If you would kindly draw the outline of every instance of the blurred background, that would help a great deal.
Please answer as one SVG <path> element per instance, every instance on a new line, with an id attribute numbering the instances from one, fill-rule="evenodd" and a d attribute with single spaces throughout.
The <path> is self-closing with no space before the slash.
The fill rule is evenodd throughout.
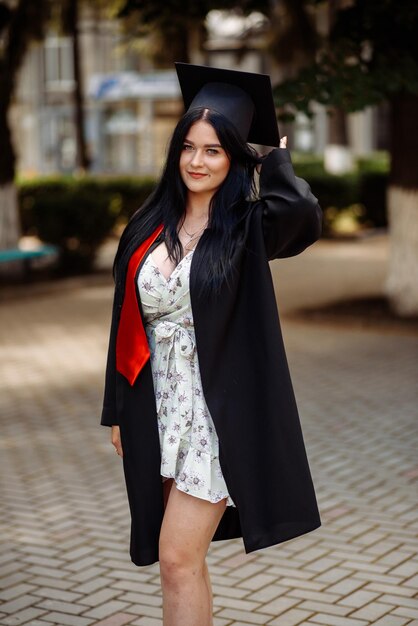
<path id="1" fill-rule="evenodd" d="M 99 425 L 113 286 L 110 268 L 124 224 L 152 190 L 160 173 L 171 133 L 183 109 L 173 61 L 180 61 L 270 74 L 273 85 L 280 135 L 287 135 L 295 172 L 309 182 L 324 212 L 323 237 L 298 257 L 271 262 L 283 333 L 323 523 L 318 532 L 246 557 L 240 540 L 211 545 L 209 563 L 214 582 L 216 625 L 244 624 L 358 626 L 402 626 L 418 624 L 418 573 L 416 492 L 418 384 L 418 4 L 411 0 L 220 0 L 2 0 L 0 6 L 0 470 L 2 543 L 0 547 L 0 625 L 112 626 L 162 624 L 158 566 L 138 570 L 128 561 L 129 517 L 120 461 L 109 443 L 110 432 Z"/>
<path id="2" fill-rule="evenodd" d="M 199 2 L 122 0 L 10 2 L 0 2 L 1 64 L 0 250 L 2 274 L 18 274 L 19 259 L 28 269 L 36 259 L 57 255 L 55 270 L 68 274 L 91 271 L 100 246 L 125 222 L 151 190 L 161 168 L 170 134 L 183 109 L 173 64 L 175 60 L 271 74 L 281 135 L 288 135 L 297 173 L 309 181 L 324 210 L 324 236 L 363 236 L 390 228 L 391 251 L 385 288 L 392 310 L 405 317 L 418 312 L 417 177 L 418 130 L 417 125 L 418 81 L 415 2 L 404 3 L 345 0 L 259 0 Z M 39 248 L 41 241 L 57 248 Z M 17 248 L 27 249 L 20 256 Z"/>

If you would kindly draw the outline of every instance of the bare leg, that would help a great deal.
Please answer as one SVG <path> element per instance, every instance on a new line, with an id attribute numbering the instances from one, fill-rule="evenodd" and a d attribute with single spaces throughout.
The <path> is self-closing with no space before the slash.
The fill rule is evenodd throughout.
<path id="1" fill-rule="evenodd" d="M 163 626 L 212 626 L 213 622 L 212 593 L 208 569 L 205 559 L 210 542 L 226 507 L 226 499 L 216 504 L 191 496 L 180 491 L 173 485 L 167 485 L 167 480 L 163 489 L 169 493 L 160 535 L 159 552 L 160 567 L 163 596 Z"/>
<path id="2" fill-rule="evenodd" d="M 210 615 L 212 619 L 213 613 L 213 594 L 212 589 L 209 572 L 208 567 L 206 562 L 205 560 L 204 567 L 204 577 L 210 602 Z M 209 623 L 212 624 L 212 621 Z"/>

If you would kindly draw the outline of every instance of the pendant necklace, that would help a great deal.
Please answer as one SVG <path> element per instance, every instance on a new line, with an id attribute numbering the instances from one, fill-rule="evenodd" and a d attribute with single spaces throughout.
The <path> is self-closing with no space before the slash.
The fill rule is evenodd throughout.
<path id="1" fill-rule="evenodd" d="M 197 231 L 193 233 L 189 233 L 184 226 L 184 224 L 183 223 L 181 228 L 182 228 L 187 236 L 189 237 L 189 240 L 184 244 L 184 248 L 189 251 L 190 251 L 194 248 L 192 247 L 194 246 L 190 247 L 191 242 L 195 240 L 199 234 L 203 232 L 203 231 L 206 227 L 208 223 L 208 221 L 206 221 L 206 222 L 202 228 Z"/>

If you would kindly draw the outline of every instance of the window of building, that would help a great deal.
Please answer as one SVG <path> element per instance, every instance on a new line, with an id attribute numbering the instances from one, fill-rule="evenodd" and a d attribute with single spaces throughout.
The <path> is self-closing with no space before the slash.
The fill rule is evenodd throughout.
<path id="1" fill-rule="evenodd" d="M 69 37 L 49 36 L 44 43 L 44 73 L 45 87 L 47 91 L 70 91 L 73 87 L 73 81 L 74 75 L 73 68 L 71 40 Z"/>

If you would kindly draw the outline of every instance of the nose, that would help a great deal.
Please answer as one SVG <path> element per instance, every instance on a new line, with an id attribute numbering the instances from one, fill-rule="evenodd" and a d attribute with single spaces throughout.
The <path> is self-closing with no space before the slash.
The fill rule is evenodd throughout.
<path id="1" fill-rule="evenodd" d="M 203 158 L 202 152 L 200 149 L 196 149 L 193 154 L 193 156 L 191 160 L 191 165 L 194 167 L 198 167 L 202 165 L 203 163 Z"/>

